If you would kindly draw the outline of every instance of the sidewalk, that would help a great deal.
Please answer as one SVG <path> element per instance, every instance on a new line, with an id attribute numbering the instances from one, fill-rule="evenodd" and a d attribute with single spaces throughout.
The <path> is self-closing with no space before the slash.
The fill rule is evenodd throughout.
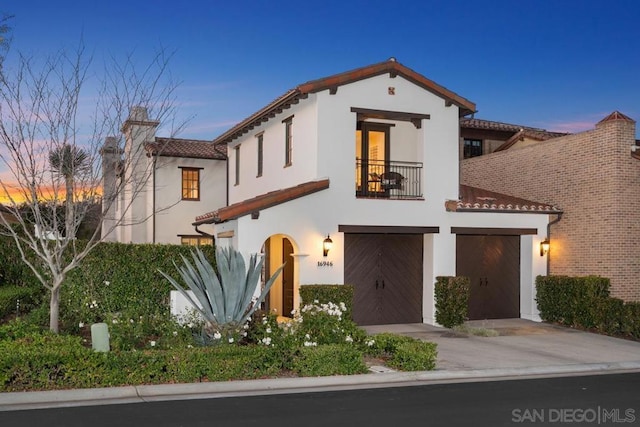
<path id="1" fill-rule="evenodd" d="M 438 343 L 438 363 L 435 371 L 417 372 L 381 372 L 362 375 L 303 378 L 286 378 L 209 383 L 118 387 L 112 388 L 35 392 L 0 393 L 0 411 L 42 408 L 149 402 L 155 401 L 328 391 L 352 389 L 479 381 L 490 381 L 544 377 L 632 372 L 640 372 L 640 343 L 518 319 L 471 322 L 476 327 L 480 326 L 497 330 L 501 336 L 491 337 L 461 336 L 446 329 L 420 324 L 366 326 L 369 333 L 392 332 Z"/>

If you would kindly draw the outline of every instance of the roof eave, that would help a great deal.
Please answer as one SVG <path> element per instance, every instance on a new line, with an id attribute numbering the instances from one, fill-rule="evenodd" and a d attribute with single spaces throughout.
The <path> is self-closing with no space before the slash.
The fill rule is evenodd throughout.
<path id="1" fill-rule="evenodd" d="M 387 61 L 304 83 L 289 91 L 216 138 L 213 143 L 219 145 L 227 144 L 255 128 L 294 104 L 298 103 L 300 99 L 304 99 L 310 94 L 337 87 L 357 81 L 383 74 L 388 73 L 393 77 L 400 75 L 417 85 L 431 92 L 445 100 L 446 105 L 456 105 L 459 109 L 459 117 L 463 117 L 476 112 L 476 104 L 440 85 L 394 60 Z"/>

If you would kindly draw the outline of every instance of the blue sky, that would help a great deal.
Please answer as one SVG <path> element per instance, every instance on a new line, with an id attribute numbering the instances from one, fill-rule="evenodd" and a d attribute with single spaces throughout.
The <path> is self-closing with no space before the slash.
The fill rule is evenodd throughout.
<path id="1" fill-rule="evenodd" d="M 218 1 L 129 1 L 16 0 L 2 3 L 0 12 L 13 14 L 13 50 L 38 55 L 76 46 L 80 37 L 96 59 L 131 51 L 142 58 L 162 46 L 176 52 L 171 64 L 172 74 L 183 82 L 177 95 L 182 117 L 193 117 L 181 137 L 211 139 L 288 90 L 303 82 L 396 57 L 398 61 L 477 104 L 477 117 L 562 131 L 586 130 L 614 109 L 640 120 L 640 2 L 634 0 L 388 1 L 312 1 Z"/>

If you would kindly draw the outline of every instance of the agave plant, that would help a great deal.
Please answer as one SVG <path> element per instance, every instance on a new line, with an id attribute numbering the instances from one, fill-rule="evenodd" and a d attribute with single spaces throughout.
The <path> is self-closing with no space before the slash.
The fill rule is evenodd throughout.
<path id="1" fill-rule="evenodd" d="M 250 258 L 248 271 L 244 259 L 240 252 L 232 248 L 220 248 L 216 250 L 216 258 L 217 272 L 206 258 L 200 249 L 196 248 L 195 252 L 191 252 L 193 264 L 182 254 L 183 265 L 179 266 L 174 262 L 176 268 L 187 287 L 183 287 L 173 278 L 161 271 L 160 272 L 190 303 L 202 316 L 205 322 L 205 335 L 212 335 L 212 331 L 227 331 L 237 329 L 243 326 L 265 298 L 270 288 L 283 268 L 284 264 L 278 268 L 271 278 L 269 278 L 257 300 L 254 297 L 259 279 L 264 258 L 258 261 L 258 256 L 254 253 Z M 193 297 L 189 294 L 188 290 L 193 291 Z"/>

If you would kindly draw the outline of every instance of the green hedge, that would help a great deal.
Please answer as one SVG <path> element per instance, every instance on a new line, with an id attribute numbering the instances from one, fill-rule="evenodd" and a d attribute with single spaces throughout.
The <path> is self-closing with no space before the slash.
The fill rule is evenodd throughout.
<path id="1" fill-rule="evenodd" d="M 43 294 L 45 287 L 3 286 L 0 289 L 0 319 L 6 316 L 14 314 L 19 315 L 23 314 L 29 311 L 38 304 Z"/>
<path id="2" fill-rule="evenodd" d="M 559 276 L 538 276 L 536 280 L 537 295 L 536 299 L 541 318 L 546 321 L 555 322 L 572 326 L 595 327 L 598 320 L 601 300 L 609 298 L 610 279 L 594 276 L 579 277 Z"/>
<path id="3" fill-rule="evenodd" d="M 274 376 L 280 372 L 281 366 L 270 358 L 268 348 L 255 346 L 229 346 L 194 348 L 174 350 L 156 350 L 146 351 L 97 353 L 83 346 L 79 337 L 42 333 L 0 342 L 0 391 L 25 391 L 149 384 L 180 383 L 207 381 L 225 381 L 237 379 L 248 379 Z"/>
<path id="4" fill-rule="evenodd" d="M 173 262 L 181 263 L 180 254 L 190 257 L 191 247 L 178 245 L 101 243 L 92 250 L 79 267 L 68 274 L 61 291 L 61 318 L 65 327 L 76 325 L 80 322 L 87 324 L 105 320 L 110 314 L 123 312 L 130 317 L 134 315 L 146 317 L 166 313 L 168 309 L 169 292 L 174 288 L 158 271 L 159 269 L 175 277 L 179 276 Z M 212 261 L 214 248 L 204 246 L 203 251 Z"/>
<path id="5" fill-rule="evenodd" d="M 437 344 L 430 342 L 424 342 L 411 337 L 398 335 L 387 333 L 382 333 L 369 337 L 373 340 L 373 344 L 367 348 L 367 354 L 385 359 L 387 364 L 393 368 L 405 371 L 416 371 L 431 370 L 435 369 L 437 357 Z"/>
<path id="6" fill-rule="evenodd" d="M 362 352 L 353 346 L 334 344 L 316 346 L 314 347 L 302 347 L 293 358 L 293 369 L 299 376 L 314 376 L 347 375 L 365 373 L 369 371 L 363 360 Z"/>
<path id="7" fill-rule="evenodd" d="M 29 267 L 23 262 L 19 251 L 13 238 L 8 236 L 0 236 L 0 288 L 7 286 L 38 287 L 41 285 Z M 32 258 L 35 260 L 35 256 Z"/>
<path id="8" fill-rule="evenodd" d="M 436 279 L 435 290 L 436 322 L 444 327 L 449 328 L 462 324 L 467 318 L 469 294 L 470 294 L 470 278 L 459 276 L 454 277 L 450 276 L 438 276 Z"/>
<path id="9" fill-rule="evenodd" d="M 347 308 L 345 315 L 346 318 L 351 319 L 352 317 L 353 301 L 354 289 L 352 285 L 327 284 L 316 284 L 312 285 L 301 285 L 299 289 L 302 305 L 313 303 L 316 299 L 320 304 L 331 302 L 338 304 L 343 301 Z"/>
<path id="10" fill-rule="evenodd" d="M 595 276 L 579 277 L 557 276 L 538 276 L 536 280 L 537 304 L 542 320 L 577 327 L 596 330 L 609 335 L 624 336 L 640 340 L 640 303 L 626 302 L 609 296 L 610 279 Z"/>
<path id="11" fill-rule="evenodd" d="M 390 367 L 406 371 L 423 371 L 435 369 L 437 356 L 437 344 L 430 342 L 413 341 L 399 344 L 392 355 L 387 362 Z"/>

